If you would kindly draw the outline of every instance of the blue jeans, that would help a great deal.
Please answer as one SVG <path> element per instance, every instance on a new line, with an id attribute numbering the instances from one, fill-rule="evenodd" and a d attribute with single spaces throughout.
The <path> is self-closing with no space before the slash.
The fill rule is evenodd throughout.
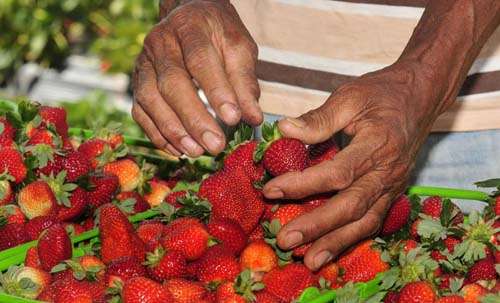
<path id="1" fill-rule="evenodd" d="M 473 183 L 477 181 L 493 178 L 500 178 L 500 130 L 489 130 L 487 131 L 442 133 L 433 133 L 428 137 L 417 158 L 416 166 L 412 173 L 410 185 L 418 185 L 449 187 L 467 189 L 477 189 Z M 455 201 L 464 211 L 468 212 L 473 209 L 480 209 L 485 205 L 482 203 L 476 203 L 469 201 Z M 271 122 L 279 118 L 279 116 L 271 115 L 266 115 L 265 120 Z"/>

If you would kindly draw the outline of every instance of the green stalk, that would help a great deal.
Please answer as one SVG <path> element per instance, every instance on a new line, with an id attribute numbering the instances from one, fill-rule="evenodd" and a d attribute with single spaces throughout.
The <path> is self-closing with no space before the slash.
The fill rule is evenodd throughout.
<path id="1" fill-rule="evenodd" d="M 487 202 L 490 198 L 489 195 L 481 191 L 467 190 L 448 188 L 437 187 L 421 186 L 413 186 L 408 189 L 408 194 L 415 194 L 421 196 L 438 196 L 444 198 L 481 201 Z"/>
<path id="2" fill-rule="evenodd" d="M 0 292 L 0 302 L 5 303 L 41 303 L 41 301 L 34 300 L 30 299 L 23 298 L 10 295 Z"/>

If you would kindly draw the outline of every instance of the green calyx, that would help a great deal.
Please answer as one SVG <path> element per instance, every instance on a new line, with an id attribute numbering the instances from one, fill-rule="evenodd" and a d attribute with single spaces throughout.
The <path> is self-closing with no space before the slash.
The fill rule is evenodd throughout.
<path id="1" fill-rule="evenodd" d="M 432 279 L 434 271 L 438 267 L 438 263 L 429 256 L 431 255 L 420 247 L 416 247 L 418 248 L 413 249 L 406 254 L 405 252 L 400 253 L 399 261 L 401 268 L 401 281 L 406 284 L 407 283 L 424 280 L 428 280 Z"/>
<path id="2" fill-rule="evenodd" d="M 63 170 L 54 177 L 52 173 L 50 176 L 41 175 L 41 177 L 49 186 L 54 194 L 56 198 L 57 203 L 66 207 L 71 207 L 71 203 L 69 199 L 71 195 L 71 191 L 75 190 L 78 187 L 77 184 L 71 183 L 65 183 L 66 171 Z"/>
<path id="3" fill-rule="evenodd" d="M 429 242 L 433 242 L 445 239 L 448 234 L 448 231 L 446 227 L 442 225 L 440 220 L 431 217 L 426 215 L 421 214 L 422 221 L 420 223 L 417 228 L 417 232 L 423 241 Z"/>
<path id="4" fill-rule="evenodd" d="M 199 196 L 192 192 L 188 191 L 186 195 L 182 197 L 177 198 L 177 202 L 182 205 L 180 208 L 175 211 L 174 218 L 187 217 L 195 217 L 199 219 L 204 222 L 208 222 L 211 214 L 212 206 L 208 200 L 200 198 Z"/>
<path id="5" fill-rule="evenodd" d="M 30 153 L 33 158 L 32 164 L 33 163 L 32 168 L 42 168 L 46 167 L 49 161 L 51 162 L 54 161 L 54 154 L 56 153 L 54 148 L 52 146 L 45 144 L 36 144 L 38 145 L 33 145 L 26 147 L 26 151 Z"/>
<path id="6" fill-rule="evenodd" d="M 158 265 L 164 256 L 166 252 L 162 247 L 157 247 L 153 252 L 147 253 L 146 259 L 147 260 L 143 262 L 143 265 L 151 267 L 154 267 Z"/>
<path id="7" fill-rule="evenodd" d="M 152 189 L 151 185 L 149 181 L 153 178 L 156 172 L 156 167 L 148 163 L 144 160 L 141 164 L 141 171 L 139 184 L 137 190 L 140 195 L 144 195 L 150 193 Z"/>
<path id="8" fill-rule="evenodd" d="M 293 250 L 285 251 L 280 248 L 277 243 L 277 235 L 282 227 L 280 221 L 277 219 L 275 219 L 270 222 L 266 221 L 261 224 L 264 230 L 264 241 L 272 247 L 278 257 L 278 262 L 280 266 L 284 266 L 292 261 Z"/>
<path id="9" fill-rule="evenodd" d="M 134 208 L 136 203 L 137 202 L 135 198 L 129 198 L 122 201 L 113 200 L 115 201 L 111 202 L 118 207 L 123 213 L 130 214 L 134 212 Z"/>
<path id="10" fill-rule="evenodd" d="M 277 120 L 272 124 L 268 123 L 264 123 L 261 128 L 262 134 L 262 141 L 258 145 L 254 153 L 253 157 L 255 162 L 259 162 L 262 160 L 265 150 L 276 140 L 282 137 L 282 135 L 279 130 Z"/>
<path id="11" fill-rule="evenodd" d="M 236 293 L 240 295 L 248 302 L 255 302 L 256 298 L 253 291 L 259 291 L 265 288 L 265 285 L 262 283 L 253 281 L 250 270 L 246 269 L 239 274 L 235 280 L 234 285 L 234 289 Z"/>
<path id="12" fill-rule="evenodd" d="M 109 144 L 105 144 L 102 153 L 96 157 L 98 167 L 101 167 L 108 163 L 112 162 L 127 155 L 129 151 L 127 146 L 123 144 L 120 145 L 114 149 Z"/>
<path id="13" fill-rule="evenodd" d="M 10 181 L 14 181 L 15 179 L 6 171 L 5 171 L 1 174 L 0 175 L 0 200 L 4 199 L 9 193 L 11 190 L 11 188 Z"/>
<path id="14" fill-rule="evenodd" d="M 97 274 L 104 268 L 101 266 L 92 266 L 85 269 L 78 261 L 72 260 L 67 260 L 62 263 L 57 264 L 51 269 L 50 273 L 54 273 L 61 272 L 67 270 L 71 270 L 74 278 L 80 281 L 84 280 L 93 281 L 97 281 Z"/>
<path id="15" fill-rule="evenodd" d="M 33 280 L 27 277 L 23 277 L 25 269 L 25 267 L 21 266 L 11 266 L 4 274 L 0 273 L 0 279 L 1 291 L 2 291 L 8 294 L 25 298 L 34 299 L 37 297 L 40 291 L 40 285 L 36 284 Z"/>

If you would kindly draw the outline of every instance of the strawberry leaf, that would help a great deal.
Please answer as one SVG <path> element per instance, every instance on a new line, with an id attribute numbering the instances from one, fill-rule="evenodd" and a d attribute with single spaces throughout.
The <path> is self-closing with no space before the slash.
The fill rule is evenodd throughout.
<path id="1" fill-rule="evenodd" d="M 500 191 L 500 178 L 496 178 L 494 179 L 490 179 L 474 183 L 477 187 L 484 188 L 492 188 L 494 187 L 499 189 Z"/>

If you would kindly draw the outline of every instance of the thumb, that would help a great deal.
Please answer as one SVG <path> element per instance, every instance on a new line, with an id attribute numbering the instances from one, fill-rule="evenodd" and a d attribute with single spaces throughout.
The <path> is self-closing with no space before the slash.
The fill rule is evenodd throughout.
<path id="1" fill-rule="evenodd" d="M 288 137 L 295 138 L 307 144 L 314 144 L 328 140 L 334 134 L 343 129 L 355 119 L 361 111 L 363 107 L 362 105 L 363 101 L 358 94 L 347 96 L 343 93 L 339 92 L 332 95 L 328 99 L 323 105 L 316 109 L 308 112 L 297 118 L 285 118 L 279 122 L 279 128 L 284 137 Z"/>

